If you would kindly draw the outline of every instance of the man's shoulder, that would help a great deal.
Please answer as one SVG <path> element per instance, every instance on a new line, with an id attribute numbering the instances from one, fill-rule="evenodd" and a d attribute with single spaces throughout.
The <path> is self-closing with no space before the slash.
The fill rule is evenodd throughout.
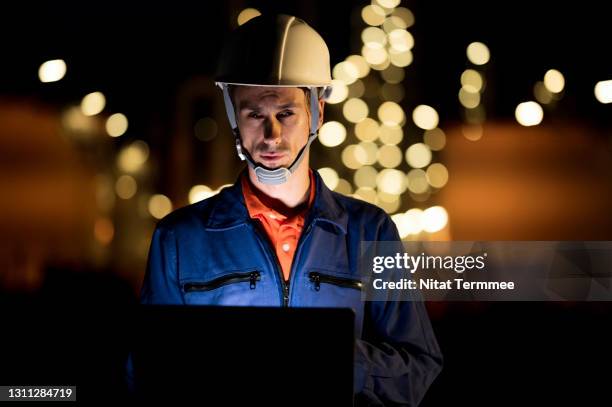
<path id="1" fill-rule="evenodd" d="M 204 226 L 208 219 L 213 208 L 218 200 L 218 194 L 192 204 L 176 209 L 161 219 L 157 224 L 157 228 L 174 231 L 182 229 Z"/>
<path id="2" fill-rule="evenodd" d="M 390 217 L 384 210 L 377 206 L 366 201 L 342 194 L 334 191 L 330 191 L 336 200 L 346 212 L 349 217 L 349 221 L 359 220 L 370 221 L 375 219 L 378 220 L 384 220 Z"/>

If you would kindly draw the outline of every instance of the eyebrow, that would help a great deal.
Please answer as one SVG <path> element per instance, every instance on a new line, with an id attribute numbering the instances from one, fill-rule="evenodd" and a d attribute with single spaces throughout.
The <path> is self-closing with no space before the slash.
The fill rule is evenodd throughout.
<path id="1" fill-rule="evenodd" d="M 255 111 L 259 110 L 259 106 L 250 102 L 246 101 L 241 101 L 239 105 L 239 109 L 240 111 L 245 110 L 251 110 Z M 297 106 L 298 105 L 294 102 L 289 102 L 284 104 L 278 105 L 275 107 L 278 109 L 282 109 L 293 108 Z"/>

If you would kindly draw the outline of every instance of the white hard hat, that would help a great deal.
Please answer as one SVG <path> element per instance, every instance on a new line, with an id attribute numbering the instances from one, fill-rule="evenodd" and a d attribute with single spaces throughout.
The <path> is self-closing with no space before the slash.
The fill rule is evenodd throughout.
<path id="1" fill-rule="evenodd" d="M 219 61 L 216 78 L 216 83 L 223 91 L 226 112 L 236 139 L 236 147 L 240 158 L 246 161 L 255 171 L 260 182 L 268 184 L 279 184 L 285 182 L 298 166 L 303 158 L 303 153 L 317 136 L 319 113 L 318 103 L 319 97 L 326 98 L 331 91 L 330 58 L 328 49 L 322 37 L 304 21 L 295 17 L 286 15 L 259 16 L 250 20 L 232 32 L 226 42 Z M 227 85 L 262 86 L 302 87 L 310 88 L 310 105 L 311 119 L 308 143 L 301 149 L 293 163 L 287 168 L 269 169 L 253 161 L 252 157 L 242 146 L 237 124 L 235 111 Z"/>

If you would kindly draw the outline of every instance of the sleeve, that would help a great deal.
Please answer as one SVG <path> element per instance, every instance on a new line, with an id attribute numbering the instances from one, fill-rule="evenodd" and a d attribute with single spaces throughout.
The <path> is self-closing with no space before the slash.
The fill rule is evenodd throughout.
<path id="1" fill-rule="evenodd" d="M 355 369 L 355 381 L 356 405 L 390 405 L 417 406 L 420 402 L 431 384 L 441 370 L 443 358 L 423 302 L 419 299 L 399 301 L 391 292 L 385 301 L 370 301 L 366 303 L 364 326 L 362 338 L 356 340 Z M 379 241 L 398 241 L 398 249 L 403 250 L 397 229 L 386 214 L 378 236 Z"/>
<path id="2" fill-rule="evenodd" d="M 157 226 L 153 235 L 150 247 L 146 271 L 141 292 L 141 296 L 140 300 L 142 304 L 183 304 L 184 300 L 180 288 L 178 275 L 177 258 L 177 243 L 173 230 L 165 227 L 161 224 Z"/>

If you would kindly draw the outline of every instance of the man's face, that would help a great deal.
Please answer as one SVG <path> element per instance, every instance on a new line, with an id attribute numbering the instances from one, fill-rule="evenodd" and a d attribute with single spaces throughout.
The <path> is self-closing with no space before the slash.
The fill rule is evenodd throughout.
<path id="1" fill-rule="evenodd" d="M 237 120 L 243 145 L 251 155 L 254 161 L 270 168 L 288 167 L 295 159 L 300 149 L 307 143 L 310 123 L 310 116 L 304 91 L 300 88 L 282 87 L 237 86 L 233 94 L 237 113 Z"/>

